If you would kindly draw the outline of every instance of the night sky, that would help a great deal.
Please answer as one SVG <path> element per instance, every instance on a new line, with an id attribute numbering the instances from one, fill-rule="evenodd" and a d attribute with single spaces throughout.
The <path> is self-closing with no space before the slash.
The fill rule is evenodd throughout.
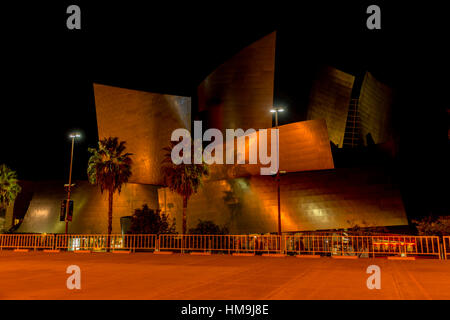
<path id="1" fill-rule="evenodd" d="M 379 1 L 340 4 L 314 1 L 314 5 L 301 2 L 247 2 L 219 1 L 191 4 L 192 1 L 142 5 L 139 1 L 108 2 L 60 1 L 50 4 L 41 2 L 32 4 L 2 5 L 3 53 L 2 74 L 1 135 L 0 161 L 18 172 L 19 178 L 25 180 L 67 179 L 70 156 L 69 132 L 75 128 L 83 134 L 83 139 L 75 145 L 74 179 L 86 179 L 87 147 L 95 147 L 98 139 L 92 83 L 96 82 L 146 91 L 192 96 L 195 104 L 195 88 L 214 69 L 247 45 L 274 30 L 278 30 L 277 61 L 275 83 L 276 103 L 288 106 L 289 111 L 280 119 L 282 123 L 302 118 L 307 103 L 311 80 L 318 65 L 328 64 L 350 73 L 369 71 L 395 90 L 395 130 L 400 140 L 400 164 L 397 169 L 403 194 L 417 213 L 449 213 L 448 197 L 449 103 L 448 43 L 449 31 L 444 8 L 400 3 L 398 7 Z M 366 30 L 366 9 L 368 4 L 379 4 L 382 11 L 382 30 Z M 66 29 L 66 7 L 71 4 L 79 4 L 82 12 L 82 31 Z"/>

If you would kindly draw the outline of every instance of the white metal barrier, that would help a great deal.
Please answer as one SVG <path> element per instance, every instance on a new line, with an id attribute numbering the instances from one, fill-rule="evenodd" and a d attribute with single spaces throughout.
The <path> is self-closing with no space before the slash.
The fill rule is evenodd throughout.
<path id="1" fill-rule="evenodd" d="M 72 251 L 83 250 L 95 251 L 126 250 L 134 251 L 139 250 L 166 250 L 184 252 L 193 252 L 198 251 L 228 253 L 281 253 L 307 255 L 338 255 L 343 256 L 348 255 L 362 257 L 403 256 L 424 256 L 441 258 L 441 244 L 438 236 L 353 236 L 331 235 L 285 235 L 281 237 L 277 235 L 197 235 L 163 234 L 159 235 L 149 234 L 110 234 L 47 234 L 0 234 L 0 249 L 56 249 Z M 450 237 L 446 235 L 443 239 L 442 249 L 443 247 L 442 257 L 447 260 L 450 255 Z"/>
<path id="2" fill-rule="evenodd" d="M 89 235 L 81 234 L 60 234 L 56 236 L 56 249 L 65 249 L 70 251 L 83 250 L 99 251 L 112 250 L 155 250 L 157 245 L 157 236 L 152 234 L 143 234 L 139 235 L 131 234 L 112 234 L 108 236 L 107 234 L 93 234 Z"/>
<path id="3" fill-rule="evenodd" d="M 52 234 L 46 235 L 48 234 L 0 234 L 0 249 L 6 248 L 13 249 L 52 249 L 54 246 L 55 236 Z"/>
<path id="4" fill-rule="evenodd" d="M 289 253 L 301 254 L 320 255 L 338 255 L 343 256 L 348 255 L 362 257 L 401 256 L 427 256 L 440 258 L 440 246 L 439 237 L 435 236 L 309 236 L 295 235 L 293 236 L 285 236 L 285 251 Z"/>
<path id="5" fill-rule="evenodd" d="M 183 251 L 181 252 L 192 251 L 217 252 L 230 253 L 256 253 L 262 252 L 266 253 L 279 252 L 281 249 L 281 244 L 280 237 L 275 235 L 192 235 L 164 234 L 159 236 L 159 250 Z"/>
<path id="6" fill-rule="evenodd" d="M 443 239 L 443 258 L 446 260 L 448 260 L 450 256 L 450 236 L 444 236 Z"/>

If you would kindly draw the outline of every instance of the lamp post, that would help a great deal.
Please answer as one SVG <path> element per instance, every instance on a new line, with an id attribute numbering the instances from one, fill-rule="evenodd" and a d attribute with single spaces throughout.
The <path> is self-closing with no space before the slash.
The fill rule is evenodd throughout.
<path id="1" fill-rule="evenodd" d="M 68 193 L 66 202 L 65 227 L 65 234 L 69 233 L 68 232 L 68 225 L 69 219 L 68 221 L 69 206 L 71 193 L 72 181 L 72 166 L 73 162 L 74 142 L 75 138 L 79 138 L 82 136 L 78 133 L 73 133 L 68 136 L 72 139 L 71 150 L 70 170 L 69 177 L 69 181 L 68 185 L 66 185 L 68 189 L 67 190 Z"/>
<path id="2" fill-rule="evenodd" d="M 279 148 L 278 127 L 278 112 L 283 112 L 285 108 L 279 107 L 275 107 L 270 110 L 271 113 L 275 113 L 275 127 L 277 130 L 277 142 L 278 140 L 277 147 L 278 163 L 278 167 L 276 175 L 277 187 L 277 191 L 278 211 L 278 235 L 281 236 L 281 217 L 280 196 L 280 180 L 279 159 Z"/>

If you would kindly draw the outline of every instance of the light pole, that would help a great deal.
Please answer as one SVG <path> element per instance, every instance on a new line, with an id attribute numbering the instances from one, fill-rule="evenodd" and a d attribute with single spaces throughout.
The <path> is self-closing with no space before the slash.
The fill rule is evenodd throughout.
<path id="1" fill-rule="evenodd" d="M 67 191 L 68 193 L 66 202 L 66 206 L 65 211 L 66 209 L 65 220 L 65 234 L 69 233 L 68 232 L 68 225 L 69 219 L 68 221 L 69 206 L 71 193 L 72 181 L 72 166 L 73 162 L 74 142 L 75 138 L 79 138 L 82 136 L 78 133 L 73 133 L 68 136 L 72 139 L 71 150 L 70 170 L 69 177 L 69 182 L 67 186 Z"/>
<path id="2" fill-rule="evenodd" d="M 277 149 L 278 163 L 278 167 L 276 175 L 277 187 L 277 191 L 278 211 L 278 235 L 281 236 L 281 218 L 280 197 L 280 180 L 279 159 L 279 147 L 278 126 L 278 112 L 283 112 L 285 108 L 279 107 L 275 107 L 270 110 L 271 113 L 275 113 L 275 127 L 277 130 Z"/>

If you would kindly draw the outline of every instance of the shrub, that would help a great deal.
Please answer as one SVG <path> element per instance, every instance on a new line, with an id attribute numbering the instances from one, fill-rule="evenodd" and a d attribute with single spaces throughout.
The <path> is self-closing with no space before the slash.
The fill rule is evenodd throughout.
<path id="1" fill-rule="evenodd" d="M 175 219 L 171 219 L 167 214 L 163 213 L 159 210 L 150 209 L 146 203 L 141 209 L 136 209 L 133 216 L 132 216 L 130 229 L 129 229 L 128 233 L 135 234 L 160 234 L 175 233 Z"/>
<path id="2" fill-rule="evenodd" d="M 228 234 L 229 232 L 228 228 L 226 227 L 221 227 L 217 225 L 212 221 L 203 221 L 199 219 L 199 221 L 196 227 L 194 228 L 189 229 L 189 233 L 192 234 Z"/>
<path id="3" fill-rule="evenodd" d="M 357 236 L 370 236 L 375 235 L 381 233 L 387 233 L 388 231 L 386 227 L 380 226 L 372 226 L 368 223 L 365 220 L 361 221 L 361 225 L 356 222 L 353 220 L 347 220 L 347 223 L 351 225 L 351 226 L 352 227 L 348 228 L 348 232 L 352 235 Z"/>

